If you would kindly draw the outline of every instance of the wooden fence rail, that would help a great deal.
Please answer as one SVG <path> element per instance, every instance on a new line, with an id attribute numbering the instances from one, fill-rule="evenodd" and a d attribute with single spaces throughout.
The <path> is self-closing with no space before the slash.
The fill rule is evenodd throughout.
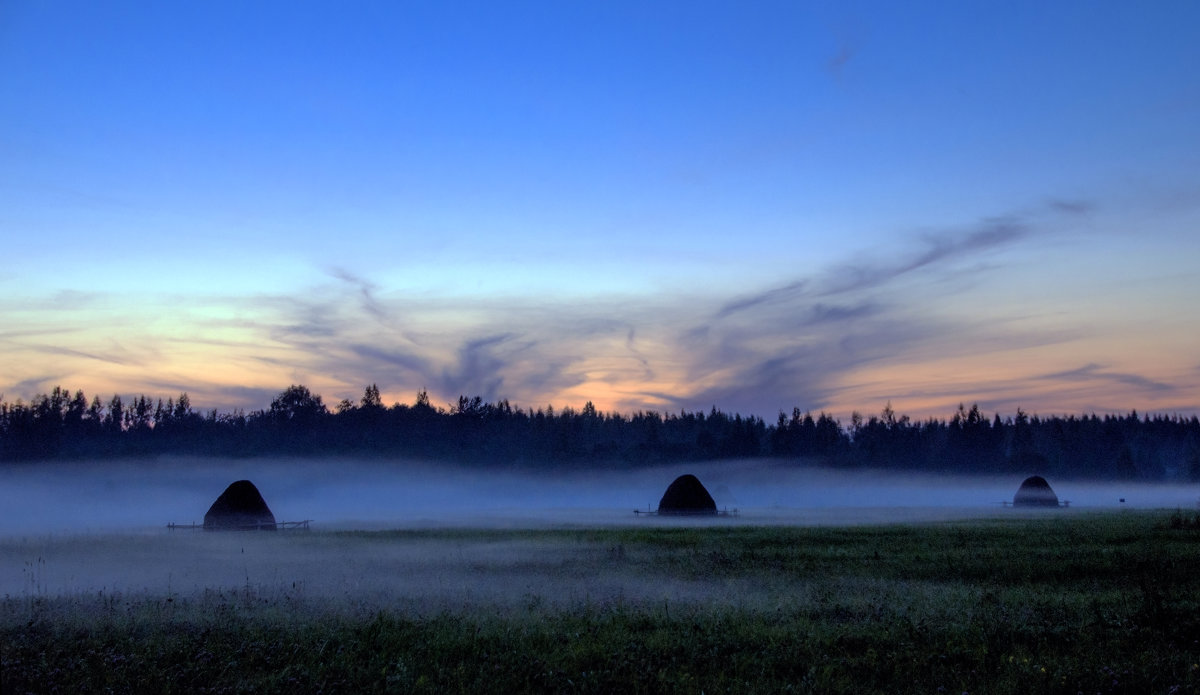
<path id="1" fill-rule="evenodd" d="M 655 509 L 639 510 L 635 509 L 634 514 L 638 516 L 738 516 L 738 509 L 705 510 L 661 512 Z"/>
<path id="2" fill-rule="evenodd" d="M 270 528 L 274 528 L 280 530 L 309 530 L 311 520 L 307 520 L 299 521 L 280 521 L 273 524 L 250 524 L 235 526 L 217 526 L 212 530 L 258 530 Z M 204 525 L 193 522 L 186 524 L 170 522 L 166 525 L 169 530 L 183 529 L 188 530 L 205 529 Z"/>

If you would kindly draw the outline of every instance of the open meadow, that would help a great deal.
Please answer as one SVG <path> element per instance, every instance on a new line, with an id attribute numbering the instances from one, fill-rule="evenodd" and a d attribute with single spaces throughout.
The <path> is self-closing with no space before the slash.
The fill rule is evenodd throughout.
<path id="1" fill-rule="evenodd" d="M 802 692 L 1171 693 L 1200 692 L 1200 530 L 1191 511 L 1051 511 L 936 522 L 848 526 L 763 526 L 706 521 L 597 528 L 356 530 L 264 533 L 175 532 L 11 537 L 0 540 L 0 633 L 3 692 Z"/>

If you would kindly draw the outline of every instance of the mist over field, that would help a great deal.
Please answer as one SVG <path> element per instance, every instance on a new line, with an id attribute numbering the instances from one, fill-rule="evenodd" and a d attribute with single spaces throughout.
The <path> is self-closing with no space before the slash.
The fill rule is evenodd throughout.
<path id="1" fill-rule="evenodd" d="M 512 528 L 524 526 L 646 524 L 631 511 L 654 509 L 669 482 L 682 473 L 696 473 L 722 509 L 738 510 L 738 516 L 704 523 L 870 523 L 1001 513 L 1001 501 L 1010 500 L 1024 476 L 969 477 L 904 474 L 873 470 L 846 471 L 804 467 L 767 460 L 731 460 L 633 470 L 558 473 L 498 471 L 394 461 L 257 459 L 237 460 L 166 459 L 151 461 L 17 465 L 0 467 L 0 535 L 160 530 L 168 523 L 198 523 L 217 496 L 233 481 L 247 478 L 257 485 L 278 521 L 312 520 L 315 528 L 484 527 Z M 1194 508 L 1200 498 L 1200 485 L 1050 480 L 1056 494 L 1075 508 L 1118 508 L 1123 497 L 1128 508 Z"/>
<path id="2" fill-rule="evenodd" d="M 327 609 L 387 607 L 420 612 L 476 606 L 517 607 L 530 601 L 564 606 L 597 601 L 711 603 L 745 606 L 797 588 L 651 573 L 636 569 L 638 552 L 590 537 L 589 530 L 607 527 L 642 528 L 749 526 L 811 526 L 934 522 L 966 519 L 1071 516 L 1124 507 L 1195 509 L 1200 486 L 1049 481 L 1069 509 L 1033 510 L 1005 507 L 1024 476 L 956 477 L 808 468 L 767 460 L 730 460 L 627 471 L 577 472 L 494 471 L 396 461 L 255 459 L 251 460 L 166 459 L 150 461 L 12 466 L 0 467 L 0 597 L 137 595 L 211 597 L 219 603 L 238 592 L 289 605 L 305 603 Z M 197 530 L 167 530 L 166 523 L 199 523 L 214 500 L 232 481 L 253 480 L 279 521 L 312 520 L 312 531 L 210 533 Z M 737 510 L 737 515 L 712 517 L 645 517 L 632 511 L 654 509 L 667 485 L 685 471 L 699 476 L 721 509 Z"/>

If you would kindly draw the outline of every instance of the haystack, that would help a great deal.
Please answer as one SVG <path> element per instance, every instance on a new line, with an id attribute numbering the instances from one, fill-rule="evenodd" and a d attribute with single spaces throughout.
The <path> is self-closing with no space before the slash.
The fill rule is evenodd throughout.
<path id="1" fill-rule="evenodd" d="M 700 481 L 694 475 L 685 474 L 674 480 L 666 490 L 660 501 L 658 509 L 658 514 L 677 514 L 684 515 L 707 514 L 717 514 L 716 504 L 712 497 Z"/>
<path id="2" fill-rule="evenodd" d="M 1014 496 L 1013 501 L 1013 506 L 1036 506 L 1059 507 L 1059 502 L 1058 498 L 1048 483 L 1043 477 L 1035 475 L 1024 480 Z"/>
<path id="3" fill-rule="evenodd" d="M 228 530 L 247 529 L 276 530 L 276 519 L 257 488 L 249 480 L 239 480 L 228 486 L 212 505 L 204 517 L 204 529 L 209 530 Z"/>

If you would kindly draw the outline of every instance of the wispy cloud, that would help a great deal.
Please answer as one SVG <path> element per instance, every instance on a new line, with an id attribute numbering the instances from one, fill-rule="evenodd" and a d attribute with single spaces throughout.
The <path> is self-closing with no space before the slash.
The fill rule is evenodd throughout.
<path id="1" fill-rule="evenodd" d="M 368 314 L 380 320 L 385 320 L 389 317 L 386 312 L 375 298 L 375 294 L 379 288 L 376 284 L 345 269 L 335 267 L 329 271 L 332 276 L 353 288 L 361 300 L 361 307 Z"/>
<path id="2" fill-rule="evenodd" d="M 809 284 L 807 280 L 798 280 L 780 287 L 768 289 L 749 296 L 736 299 L 725 304 L 717 311 L 715 317 L 718 319 L 722 319 L 738 312 L 750 309 L 760 305 L 777 302 L 784 302 L 795 299 L 803 295 L 805 289 Z"/>
<path id="3" fill-rule="evenodd" d="M 51 328 L 36 328 L 16 330 L 10 330 L 0 331 L 0 341 L 17 341 L 33 337 L 40 337 L 56 335 L 65 335 L 78 332 L 78 328 L 68 327 L 55 327 Z"/>
<path id="4" fill-rule="evenodd" d="M 828 323 L 848 321 L 867 318 L 880 312 L 882 308 L 876 303 L 863 301 L 853 305 L 829 305 L 821 303 L 817 303 L 811 307 L 809 317 L 802 322 L 806 325 L 811 326 Z"/>
<path id="5" fill-rule="evenodd" d="M 429 372 L 432 366 L 429 360 L 405 350 L 368 345 L 359 344 L 348 346 L 348 350 L 354 355 L 367 362 L 379 363 L 390 368 L 396 368 L 414 374 L 424 374 Z"/>
<path id="6" fill-rule="evenodd" d="M 135 366 L 144 364 L 143 360 L 136 359 L 123 350 L 119 350 L 114 353 L 91 352 L 64 347 L 49 345 L 32 345 L 30 349 L 41 354 L 75 357 L 123 366 Z"/>
<path id="7" fill-rule="evenodd" d="M 968 401 L 1033 408 L 1021 399 L 1051 391 L 1077 398 L 1104 390 L 1162 396 L 1178 390 L 1165 380 L 1091 362 L 1077 368 L 994 377 L 988 370 L 990 359 L 1086 338 L 1086 327 L 1038 316 L 1035 306 L 993 305 L 971 291 L 988 276 L 1001 277 L 1010 256 L 1000 253 L 1056 230 L 1052 215 L 1087 215 L 1093 204 L 1053 199 L 1036 211 L 988 218 L 960 228 L 913 234 L 888 256 L 878 249 L 761 287 L 715 297 L 711 292 L 631 298 L 600 295 L 570 300 L 416 296 L 386 290 L 387 283 L 340 267 L 325 272 L 308 292 L 209 299 L 192 326 L 195 339 L 183 339 L 177 325 L 165 340 L 153 335 L 154 322 L 114 312 L 115 336 L 58 346 L 44 337 L 54 330 L 75 331 L 77 315 L 60 324 L 49 307 L 43 330 L 9 331 L 0 338 L 40 355 L 110 365 L 109 379 L 191 393 L 198 407 L 203 397 L 245 408 L 263 407 L 287 383 L 307 383 L 332 402 L 358 396 L 364 386 L 375 382 L 388 394 L 412 394 L 424 387 L 444 403 L 462 395 L 509 399 L 527 405 L 564 404 L 605 392 L 603 407 L 623 410 L 719 408 L 769 417 L 780 409 L 871 408 L 877 400 Z M 37 375 L 8 372 L 16 393 L 44 391 L 50 383 L 43 370 Z M 232 365 L 226 372 L 196 373 L 196 355 L 212 355 L 213 365 Z M 938 363 L 954 364 L 964 372 L 928 376 Z M 160 352 L 121 349 L 121 343 L 157 345 Z M 919 382 L 902 376 L 916 365 L 926 370 Z M 170 364 L 175 354 L 192 354 L 180 367 Z M 86 367 L 64 368 L 63 375 L 86 373 Z"/>
<path id="8" fill-rule="evenodd" d="M 1061 340 L 1062 336 L 994 330 L 981 322 L 964 322 L 926 309 L 942 290 L 936 283 L 967 265 L 976 273 L 987 253 L 1025 240 L 1033 223 L 1016 215 L 986 219 L 971 227 L 915 236 L 908 251 L 884 260 L 861 258 L 766 288 L 715 301 L 694 296 L 610 302 L 603 297 L 566 304 L 526 301 L 385 298 L 379 283 L 344 269 L 329 271 L 345 289 L 313 299 L 277 298 L 273 321 L 262 324 L 265 336 L 288 347 L 281 359 L 294 354 L 300 372 L 335 376 L 346 384 L 378 383 L 385 389 L 428 387 L 444 399 L 469 394 L 532 403 L 553 402 L 568 390 L 590 381 L 609 384 L 619 393 L 617 407 L 721 408 L 763 414 L 797 405 L 819 408 L 836 402 L 850 372 L 870 366 L 900 365 L 912 359 L 933 359 L 939 351 L 987 350 L 989 345 L 1030 345 Z M 404 315 L 403 330 L 373 319 Z M 906 281 L 904 298 L 894 296 L 894 285 L 902 278 Z M 444 325 L 442 316 L 472 317 Z"/>
<path id="9" fill-rule="evenodd" d="M 512 334 L 501 334 L 468 340 L 459 347 L 456 362 L 444 368 L 441 375 L 441 389 L 443 393 L 480 395 L 489 400 L 493 400 L 500 394 L 505 378 L 505 373 L 511 365 L 510 361 L 500 356 L 499 350 L 505 342 L 512 339 Z"/>
<path id="10" fill-rule="evenodd" d="M 968 320 L 932 309 L 944 304 L 940 283 L 967 270 L 966 283 L 979 273 L 1002 268 L 1002 264 L 983 265 L 982 260 L 995 250 L 1015 245 L 1028 238 L 1034 224 L 1024 216 L 1012 215 L 986 219 L 969 228 L 922 234 L 912 239 L 910 250 L 882 260 L 864 257 L 725 302 L 712 314 L 680 329 L 671 342 L 681 347 L 686 383 L 694 386 L 667 394 L 658 389 L 645 395 L 684 408 L 715 406 L 761 413 L 795 406 L 821 408 L 836 402 L 850 374 L 865 368 L 895 366 L 973 351 L 978 353 L 1053 343 L 1069 338 L 1060 330 L 1015 330 L 980 319 Z M 895 292 L 901 279 L 905 281 L 903 294 Z"/>
<path id="11" fill-rule="evenodd" d="M 925 234 L 914 240 L 916 251 L 902 252 L 896 257 L 881 261 L 864 258 L 835 266 L 813 278 L 798 278 L 781 285 L 736 298 L 723 304 L 714 315 L 714 320 L 722 320 L 739 313 L 769 305 L 793 307 L 815 297 L 829 297 L 859 293 L 884 286 L 900 278 L 924 270 L 931 270 L 948 261 L 964 259 L 1021 241 L 1030 232 L 1028 223 L 1014 215 L 984 220 L 971 229 Z M 857 312 L 859 316 L 873 310 L 863 303 L 853 310 L 843 307 L 819 304 L 805 307 L 814 317 L 835 320 L 853 317 L 846 311 Z"/>
<path id="12" fill-rule="evenodd" d="M 37 394 L 47 393 L 52 387 L 51 385 L 58 385 L 62 378 L 61 376 L 45 374 L 39 374 L 39 375 L 22 380 L 13 384 L 12 393 L 17 394 L 25 394 L 31 397 Z M 8 400 L 17 400 L 11 398 Z"/>
<path id="13" fill-rule="evenodd" d="M 836 79 L 840 79 L 844 70 L 853 58 L 856 52 L 856 47 L 845 41 L 838 46 L 837 52 L 827 61 L 827 67 L 829 71 Z"/>
<path id="14" fill-rule="evenodd" d="M 859 50 L 861 44 L 860 37 L 861 32 L 856 27 L 848 25 L 839 29 L 835 34 L 836 48 L 825 63 L 825 68 L 835 80 L 841 80 L 849 64 L 853 61 Z"/>
<path id="15" fill-rule="evenodd" d="M 1095 211 L 1097 206 L 1093 202 L 1085 200 L 1054 198 L 1050 198 L 1047 203 L 1048 207 L 1055 212 L 1071 215 L 1087 215 Z"/>
<path id="16" fill-rule="evenodd" d="M 1030 226 L 1018 217 L 1000 217 L 985 220 L 966 231 L 924 234 L 919 240 L 917 251 L 894 260 L 882 262 L 860 261 L 840 266 L 827 276 L 819 294 L 828 296 L 865 290 L 880 286 L 920 270 L 931 268 L 942 262 L 967 257 L 1017 242 L 1027 236 Z"/>
<path id="17" fill-rule="evenodd" d="M 1042 379 L 1053 381 L 1095 382 L 1106 382 L 1129 386 L 1142 390 L 1158 392 L 1168 392 L 1177 389 L 1171 384 L 1154 380 L 1137 374 L 1105 371 L 1105 366 L 1094 363 L 1090 363 L 1076 369 L 1063 371 L 1042 375 Z"/>

